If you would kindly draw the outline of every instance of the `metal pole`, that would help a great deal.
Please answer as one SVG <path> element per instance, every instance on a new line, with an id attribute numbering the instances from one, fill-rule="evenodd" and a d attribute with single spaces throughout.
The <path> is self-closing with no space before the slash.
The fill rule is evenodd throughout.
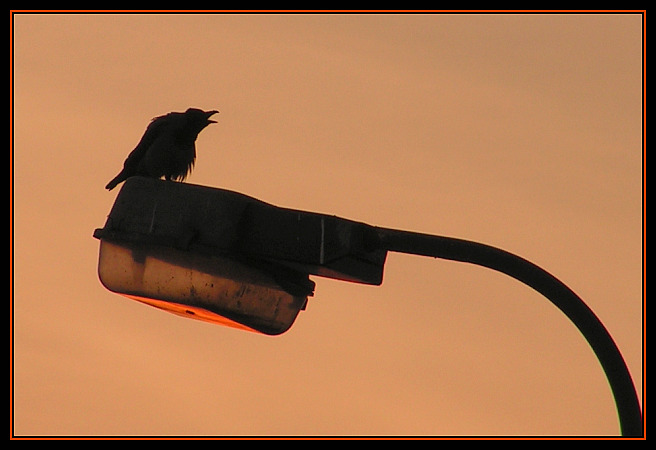
<path id="1" fill-rule="evenodd" d="M 504 273 L 531 287 L 546 297 L 566 315 L 577 327 L 591 346 L 602 366 L 611 387 L 617 407 L 622 436 L 639 437 L 643 435 L 642 414 L 633 382 L 625 362 L 614 341 L 602 323 L 583 301 L 570 289 L 557 279 L 533 263 L 503 250 L 479 243 L 458 239 L 383 228 L 376 228 L 381 248 L 391 251 L 445 259 L 476 264 Z"/>

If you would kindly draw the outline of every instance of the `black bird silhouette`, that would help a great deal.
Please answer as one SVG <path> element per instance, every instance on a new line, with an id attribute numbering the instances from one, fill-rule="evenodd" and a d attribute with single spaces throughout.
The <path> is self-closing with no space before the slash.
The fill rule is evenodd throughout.
<path id="1" fill-rule="evenodd" d="M 219 112 L 215 110 L 207 111 L 189 107 L 185 112 L 173 112 L 154 118 L 149 125 L 140 141 L 133 151 L 129 154 L 120 173 L 105 186 L 109 191 L 128 178 L 136 175 L 157 178 L 163 177 L 167 180 L 184 180 L 193 167 L 196 156 L 195 142 L 199 133 L 207 126 L 212 123 L 217 123 L 209 117 Z"/>

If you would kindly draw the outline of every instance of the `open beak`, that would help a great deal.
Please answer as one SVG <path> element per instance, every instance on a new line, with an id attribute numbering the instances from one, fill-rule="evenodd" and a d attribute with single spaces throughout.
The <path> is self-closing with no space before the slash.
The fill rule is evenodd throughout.
<path id="1" fill-rule="evenodd" d="M 211 110 L 213 111 L 208 111 L 206 112 L 207 118 L 208 119 L 206 119 L 208 123 L 218 123 L 214 120 L 211 120 L 210 117 L 215 114 L 217 114 L 220 112 L 217 110 Z"/>

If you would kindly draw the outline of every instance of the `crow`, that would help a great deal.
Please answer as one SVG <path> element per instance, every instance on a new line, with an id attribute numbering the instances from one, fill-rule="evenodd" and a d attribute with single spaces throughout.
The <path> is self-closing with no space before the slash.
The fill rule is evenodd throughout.
<path id="1" fill-rule="evenodd" d="M 195 108 L 190 108 L 183 112 L 172 112 L 152 119 L 139 143 L 128 156 L 120 173 L 105 186 L 109 191 L 131 176 L 141 176 L 183 181 L 193 168 L 196 156 L 195 142 L 199 133 L 208 125 L 217 121 L 209 120 L 211 116 L 219 112 L 215 110 L 205 111 Z"/>

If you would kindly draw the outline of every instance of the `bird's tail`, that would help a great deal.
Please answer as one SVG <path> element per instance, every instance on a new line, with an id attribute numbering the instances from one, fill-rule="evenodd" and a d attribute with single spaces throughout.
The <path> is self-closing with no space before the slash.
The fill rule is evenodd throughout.
<path id="1" fill-rule="evenodd" d="M 121 172 L 104 187 L 108 190 L 111 190 L 116 187 L 119 183 L 123 182 L 126 178 L 126 177 L 123 172 Z"/>

